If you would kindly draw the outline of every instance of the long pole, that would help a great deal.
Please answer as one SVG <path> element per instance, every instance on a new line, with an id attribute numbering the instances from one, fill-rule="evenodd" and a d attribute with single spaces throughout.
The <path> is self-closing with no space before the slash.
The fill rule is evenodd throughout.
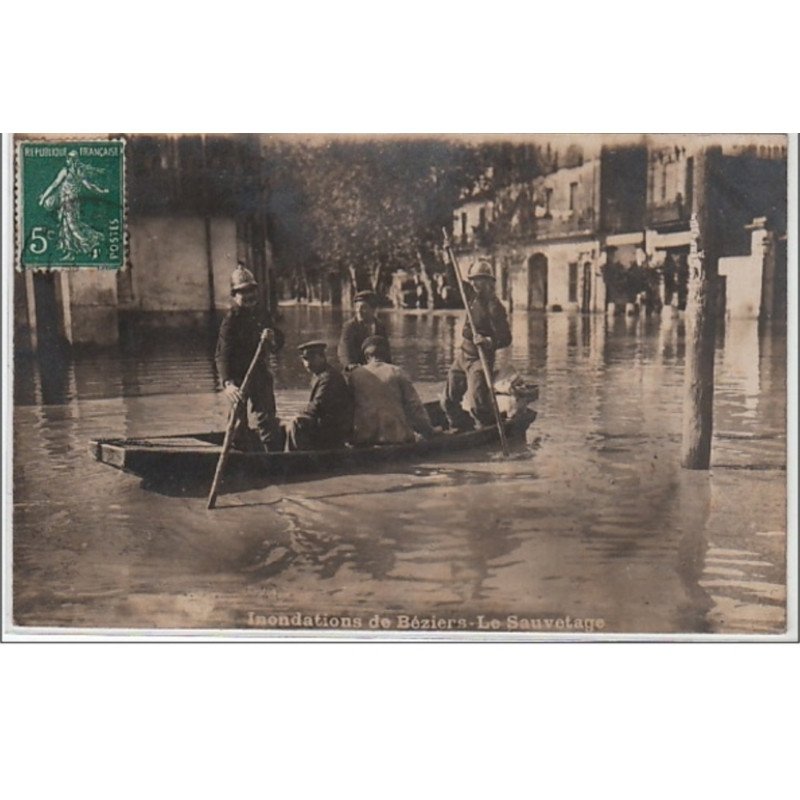
<path id="1" fill-rule="evenodd" d="M 505 431 L 500 415 L 494 387 L 494 379 L 485 354 L 481 346 L 476 345 L 492 403 L 493 411 L 500 439 L 501 447 L 504 456 L 509 456 L 509 451 Z M 477 333 L 461 275 L 457 258 L 453 250 L 447 231 L 443 226 L 442 230 L 444 237 L 444 246 L 453 267 L 462 300 L 474 337 Z"/>
<path id="2" fill-rule="evenodd" d="M 686 355 L 685 359 L 681 464 L 685 469 L 706 470 L 710 468 L 713 425 L 714 366 L 716 325 L 716 296 L 719 253 L 714 203 L 713 165 L 717 150 L 709 148 L 698 154 L 695 163 L 694 206 L 691 222 L 692 239 L 689 257 L 689 281 L 686 312 Z"/>
<path id="3" fill-rule="evenodd" d="M 248 390 L 255 367 L 262 356 L 263 349 L 270 332 L 266 328 L 262 333 L 255 353 L 240 388 L 241 399 L 234 404 L 230 414 L 221 452 L 218 460 L 207 503 L 207 510 L 215 507 L 220 482 L 228 459 L 231 446 L 240 421 L 242 411 L 247 409 L 242 407 L 246 404 Z"/>

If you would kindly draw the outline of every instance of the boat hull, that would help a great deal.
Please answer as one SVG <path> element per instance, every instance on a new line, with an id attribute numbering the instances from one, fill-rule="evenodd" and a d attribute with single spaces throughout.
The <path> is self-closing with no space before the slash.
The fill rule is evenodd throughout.
<path id="1" fill-rule="evenodd" d="M 494 427 L 458 433 L 444 433 L 409 444 L 350 447 L 334 450 L 269 453 L 231 449 L 225 475 L 263 477 L 278 481 L 304 475 L 356 470 L 397 461 L 422 458 L 494 444 L 499 441 L 498 429 Z M 217 432 L 132 439 L 97 439 L 91 441 L 90 449 L 95 459 L 110 466 L 156 481 L 162 478 L 211 480 L 220 455 L 224 432 Z M 524 408 L 504 422 L 506 436 L 512 442 L 524 440 L 525 432 L 535 419 L 536 411 Z"/>

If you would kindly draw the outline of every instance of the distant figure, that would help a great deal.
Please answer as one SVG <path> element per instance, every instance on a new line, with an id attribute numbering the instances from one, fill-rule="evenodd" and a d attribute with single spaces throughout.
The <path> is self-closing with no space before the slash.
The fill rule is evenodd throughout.
<path id="1" fill-rule="evenodd" d="M 458 305 L 457 291 L 447 283 L 446 275 L 440 272 L 435 274 L 434 279 L 434 308 L 441 308 L 445 309 L 457 307 Z"/>
<path id="2" fill-rule="evenodd" d="M 428 291 L 424 282 L 419 274 L 414 274 L 415 300 L 415 307 L 419 309 L 424 309 L 428 307 Z"/>
<path id="3" fill-rule="evenodd" d="M 326 343 L 321 341 L 308 341 L 297 347 L 306 368 L 312 375 L 310 399 L 305 409 L 285 426 L 287 451 L 341 449 L 351 435 L 353 422 L 353 402 L 351 392 L 340 372 L 329 364 L 326 357 Z"/>
<path id="4" fill-rule="evenodd" d="M 231 288 L 232 304 L 221 324 L 216 348 L 215 362 L 224 395 L 234 404 L 242 400 L 240 387 L 258 346 L 262 330 L 266 328 L 269 332 L 264 360 L 257 363 L 251 380 L 248 399 L 257 423 L 258 435 L 265 449 L 272 451 L 283 450 L 283 435 L 277 418 L 272 376 L 267 365 L 267 353 L 277 353 L 283 345 L 284 339 L 282 332 L 273 326 L 271 318 L 259 319 L 257 285 L 252 272 L 240 263 L 231 276 Z"/>
<path id="5" fill-rule="evenodd" d="M 72 260 L 78 255 L 87 254 L 97 257 L 97 251 L 104 239 L 104 235 L 81 220 L 80 197 L 82 189 L 99 194 L 108 194 L 109 190 L 99 186 L 91 180 L 96 175 L 102 174 L 103 170 L 78 161 L 78 152 L 72 149 L 67 155 L 65 166 L 61 168 L 56 177 L 38 199 L 38 204 L 48 210 L 56 209 L 58 222 L 58 248 L 64 254 L 61 260 Z"/>
<path id="6" fill-rule="evenodd" d="M 494 425 L 494 414 L 491 396 L 482 367 L 478 351 L 479 346 L 486 356 L 490 371 L 493 371 L 495 352 L 511 345 L 511 333 L 505 309 L 495 293 L 495 281 L 491 265 L 488 261 L 480 260 L 471 265 L 468 272 L 468 278 L 476 295 L 468 302 L 477 329 L 473 332 L 468 319 L 464 323 L 461 348 L 448 373 L 447 382 L 441 404 L 447 416 L 451 428 L 458 430 Z M 466 397 L 470 415 L 462 409 L 462 400 Z"/>
<path id="7" fill-rule="evenodd" d="M 424 437 L 431 437 L 435 432 L 427 413 L 412 382 L 402 369 L 387 362 L 388 342 L 383 336 L 372 336 L 367 339 L 363 347 L 366 365 L 356 367 L 347 375 L 353 391 L 355 407 L 352 442 L 357 445 L 378 444 L 397 444 L 415 441 L 415 432 Z"/>
<path id="8" fill-rule="evenodd" d="M 360 291 L 354 296 L 355 316 L 343 326 L 337 352 L 340 363 L 343 369 L 350 369 L 357 365 L 365 363 L 362 348 L 364 342 L 368 337 L 376 335 L 386 338 L 387 334 L 385 326 L 377 319 L 376 312 L 378 304 L 378 299 L 376 293 L 369 291 Z"/>

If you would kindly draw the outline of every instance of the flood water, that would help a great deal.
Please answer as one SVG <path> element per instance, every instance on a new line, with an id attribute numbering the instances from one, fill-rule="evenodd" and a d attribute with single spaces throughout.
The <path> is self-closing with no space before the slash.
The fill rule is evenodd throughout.
<path id="1" fill-rule="evenodd" d="M 213 336 L 168 334 L 138 340 L 116 350 L 53 361 L 18 359 L 15 372 L 13 590 L 16 624 L 30 626 L 262 629 L 297 624 L 295 613 L 318 614 L 317 627 L 368 626 L 376 613 L 402 628 L 407 617 L 469 630 L 515 627 L 508 619 L 586 620 L 603 633 L 760 633 L 784 631 L 786 621 L 786 337 L 783 328 L 762 330 L 752 321 L 728 321 L 720 336 L 716 364 L 715 431 L 711 472 L 688 472 L 679 467 L 685 322 L 677 318 L 614 318 L 560 314 L 514 314 L 514 343 L 498 366 L 511 366 L 540 385 L 539 415 L 524 451 L 506 462 L 486 448 L 461 455 L 224 493 L 216 511 L 206 512 L 204 498 L 148 492 L 137 478 L 93 461 L 86 443 L 96 436 L 139 436 L 223 428 L 227 409 L 214 390 Z M 407 368 L 427 400 L 437 395 L 457 343 L 458 313 L 420 315 L 386 312 L 396 362 Z M 304 402 L 308 382 L 292 346 L 302 339 L 325 338 L 334 346 L 342 313 L 314 308 L 283 308 L 287 347 L 273 362 L 280 413 L 289 414 Z"/>

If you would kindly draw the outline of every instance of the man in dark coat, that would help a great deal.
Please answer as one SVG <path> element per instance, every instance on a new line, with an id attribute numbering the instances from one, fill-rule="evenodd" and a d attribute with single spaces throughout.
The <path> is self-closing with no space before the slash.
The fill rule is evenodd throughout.
<path id="1" fill-rule="evenodd" d="M 473 331 L 468 319 L 464 323 L 461 348 L 448 372 L 447 383 L 440 405 L 447 415 L 450 427 L 459 430 L 494 425 L 494 416 L 491 396 L 481 364 L 478 348 L 483 350 L 492 374 L 496 351 L 511 345 L 511 333 L 505 309 L 495 293 L 495 281 L 490 262 L 480 260 L 470 265 L 467 278 L 475 291 L 475 297 L 470 302 L 470 310 L 477 330 Z M 465 397 L 470 414 L 466 414 L 461 404 Z"/>
<path id="2" fill-rule="evenodd" d="M 360 291 L 354 296 L 355 316 L 343 326 L 337 352 L 340 363 L 343 369 L 351 368 L 357 365 L 366 363 L 362 349 L 364 343 L 370 336 L 380 336 L 388 339 L 385 326 L 377 318 L 376 313 L 379 300 L 373 291 Z M 391 352 L 386 360 L 391 363 Z"/>
<path id="3" fill-rule="evenodd" d="M 283 434 L 277 418 L 272 376 L 267 365 L 267 354 L 278 352 L 283 345 L 284 337 L 280 330 L 274 327 L 268 315 L 265 319 L 259 318 L 257 284 L 251 271 L 240 263 L 231 276 L 232 305 L 223 320 L 219 332 L 215 358 L 216 366 L 223 392 L 233 405 L 242 401 L 240 387 L 258 346 L 262 331 L 265 327 L 268 332 L 264 357 L 256 364 L 250 384 L 247 398 L 256 421 L 259 438 L 266 449 L 272 451 L 283 450 Z"/>
<path id="4" fill-rule="evenodd" d="M 327 343 L 320 341 L 311 341 L 299 345 L 298 350 L 307 370 L 313 375 L 309 402 L 304 411 L 286 425 L 286 450 L 321 450 L 343 448 L 352 431 L 353 419 L 353 400 L 351 392 L 341 373 L 328 363 L 325 352 Z"/>

